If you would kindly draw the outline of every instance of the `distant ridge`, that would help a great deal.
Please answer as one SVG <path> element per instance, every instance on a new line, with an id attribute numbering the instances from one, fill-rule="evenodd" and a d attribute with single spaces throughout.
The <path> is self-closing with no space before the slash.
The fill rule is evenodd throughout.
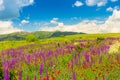
<path id="1" fill-rule="evenodd" d="M 43 31 L 29 32 L 25 32 L 21 31 L 23 32 L 17 32 L 9 34 L 0 35 L 0 41 L 7 41 L 11 40 L 9 41 L 14 40 L 25 40 L 27 35 L 31 34 L 32 33 L 35 37 L 39 39 L 43 39 L 55 37 L 64 36 L 78 34 L 86 34 L 84 33 L 80 32 L 82 33 L 74 32 L 68 32 L 54 31 L 56 32 Z"/>

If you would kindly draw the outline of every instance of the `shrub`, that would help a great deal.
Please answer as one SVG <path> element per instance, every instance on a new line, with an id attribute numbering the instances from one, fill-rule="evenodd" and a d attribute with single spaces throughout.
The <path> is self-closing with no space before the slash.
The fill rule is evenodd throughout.
<path id="1" fill-rule="evenodd" d="M 28 36 L 27 34 L 26 41 L 31 42 L 39 41 L 37 40 L 39 39 L 32 34 L 29 34 Z"/>
<path id="2" fill-rule="evenodd" d="M 97 40 L 100 41 L 104 40 L 104 38 L 100 37 L 98 37 Z"/>
<path id="3" fill-rule="evenodd" d="M 3 74 L 2 63 L 0 61 L 0 80 L 3 80 L 4 78 Z"/>

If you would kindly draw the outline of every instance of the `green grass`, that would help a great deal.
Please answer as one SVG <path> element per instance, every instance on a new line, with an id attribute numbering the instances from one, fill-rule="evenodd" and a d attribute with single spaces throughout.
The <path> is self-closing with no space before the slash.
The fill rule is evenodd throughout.
<path id="1" fill-rule="evenodd" d="M 79 53 L 81 53 L 81 51 L 85 51 L 89 50 L 90 46 L 93 45 L 97 47 L 99 47 L 103 40 L 102 39 L 102 38 L 113 37 L 120 38 L 120 33 L 110 33 L 106 34 L 80 34 L 69 36 L 64 36 L 53 38 L 45 39 L 41 39 L 37 41 L 33 42 L 28 42 L 24 40 L 22 41 L 6 41 L 0 42 L 0 51 L 3 50 L 5 50 L 11 48 L 16 48 L 20 46 L 23 46 L 29 44 L 41 44 L 38 46 L 31 46 L 26 48 L 28 49 L 23 50 L 25 54 L 29 53 L 29 51 L 31 52 L 30 55 L 34 52 L 30 50 L 36 50 L 42 48 L 42 49 L 46 48 L 46 50 L 53 50 L 58 48 L 54 47 L 59 45 L 57 44 L 60 43 L 59 46 L 64 47 L 64 46 L 65 45 L 61 46 L 63 42 L 68 42 L 70 46 L 71 44 L 75 47 L 73 51 L 69 52 L 72 54 L 59 55 L 57 59 L 55 56 L 50 57 L 46 63 L 44 65 L 45 69 L 44 67 L 43 75 L 41 76 L 45 77 L 46 75 L 46 71 L 47 71 L 52 75 L 53 70 L 54 72 L 54 66 L 51 70 L 51 66 L 50 68 L 49 63 L 53 61 L 55 63 L 52 66 L 56 65 L 55 69 L 56 69 L 55 77 L 58 79 L 63 80 L 69 80 L 71 75 L 73 75 L 73 70 L 69 69 L 68 68 L 66 65 L 67 64 L 71 61 L 70 60 L 74 58 Z M 116 80 L 120 78 L 120 73 L 118 67 L 119 67 L 118 64 L 114 64 L 113 66 L 115 67 L 111 68 L 110 69 L 111 64 L 109 63 L 113 62 L 117 62 L 116 59 L 117 54 L 114 55 L 110 54 L 102 54 L 100 55 L 92 55 L 92 59 L 93 57 L 95 61 L 95 64 L 91 66 L 93 67 L 88 67 L 87 69 L 83 68 L 83 67 L 82 63 L 85 59 L 83 55 L 79 58 L 77 59 L 80 61 L 81 65 L 77 66 L 75 63 L 74 68 L 74 70 L 77 74 L 77 80 L 81 80 L 86 78 L 88 80 L 94 80 L 95 78 L 99 73 L 100 72 L 106 77 L 106 80 L 114 80 L 114 76 Z M 39 78 L 39 68 L 40 64 L 38 64 L 34 65 L 34 63 L 26 64 L 25 63 L 21 61 L 21 62 L 17 64 L 22 65 L 23 76 L 22 79 L 24 80 L 26 79 L 26 75 L 29 76 L 30 79 L 33 80 L 35 74 L 36 75 L 38 80 Z M 80 49 L 80 47 L 78 45 L 81 43 L 76 42 L 75 46 L 74 43 L 68 41 L 77 40 L 93 40 L 98 39 L 98 38 L 102 40 L 94 42 L 89 43 L 85 43 L 88 45 L 84 48 Z M 102 62 L 100 65 L 98 62 L 101 55 L 102 57 Z M 107 70 L 108 68 L 111 73 L 109 75 L 106 70 Z M 102 75 L 100 75 L 98 80 L 102 80 Z M 59 74 L 58 76 L 57 71 L 60 70 L 61 74 Z M 43 44 L 48 44 L 46 45 L 41 47 L 39 46 Z M 104 68 L 101 66 L 105 66 L 104 70 L 102 72 L 101 70 Z M 109 55 L 111 57 L 109 61 L 108 59 Z M 110 40 L 106 41 L 106 44 L 110 42 L 108 41 Z M 92 69 L 96 70 L 94 73 L 92 70 Z M 84 74 L 84 76 L 83 77 L 80 75 Z M 43 62 L 43 59 L 40 61 Z M 99 66 L 97 69 L 96 66 Z M 52 43 L 53 45 L 53 46 L 51 45 Z M 64 49 L 68 50 L 66 48 Z M 39 60 L 38 58 L 37 61 Z M 119 49 L 118 51 L 120 51 Z M 46 69 L 47 68 L 49 69 Z"/>
<path id="2" fill-rule="evenodd" d="M 12 48 L 16 48 L 20 46 L 22 46 L 28 44 L 34 44 L 32 43 L 39 44 L 45 44 L 55 42 L 63 42 L 73 40 L 83 40 L 83 39 L 87 40 L 91 40 L 95 39 L 99 37 L 99 38 L 114 37 L 120 37 L 120 33 L 108 33 L 104 34 L 81 34 L 66 36 L 59 37 L 44 39 L 40 39 L 39 41 L 35 42 L 26 42 L 25 40 L 21 41 L 4 41 L 0 42 L 0 50 Z"/>

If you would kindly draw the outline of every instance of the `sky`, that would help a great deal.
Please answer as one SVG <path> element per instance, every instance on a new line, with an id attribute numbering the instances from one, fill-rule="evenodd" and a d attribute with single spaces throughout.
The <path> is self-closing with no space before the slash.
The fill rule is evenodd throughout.
<path id="1" fill-rule="evenodd" d="M 120 32 L 120 0 L 0 0 L 0 34 L 8 34 L 13 32 L 26 31 L 30 32 L 37 31 L 69 31 L 76 32 L 95 33 L 116 33 Z"/>

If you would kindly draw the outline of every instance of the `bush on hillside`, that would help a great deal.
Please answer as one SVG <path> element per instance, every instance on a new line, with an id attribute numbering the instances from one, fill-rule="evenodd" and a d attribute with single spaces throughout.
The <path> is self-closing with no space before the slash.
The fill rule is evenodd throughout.
<path id="1" fill-rule="evenodd" d="M 31 42 L 39 41 L 37 40 L 39 39 L 32 34 L 29 34 L 28 36 L 27 34 L 26 41 Z"/>

